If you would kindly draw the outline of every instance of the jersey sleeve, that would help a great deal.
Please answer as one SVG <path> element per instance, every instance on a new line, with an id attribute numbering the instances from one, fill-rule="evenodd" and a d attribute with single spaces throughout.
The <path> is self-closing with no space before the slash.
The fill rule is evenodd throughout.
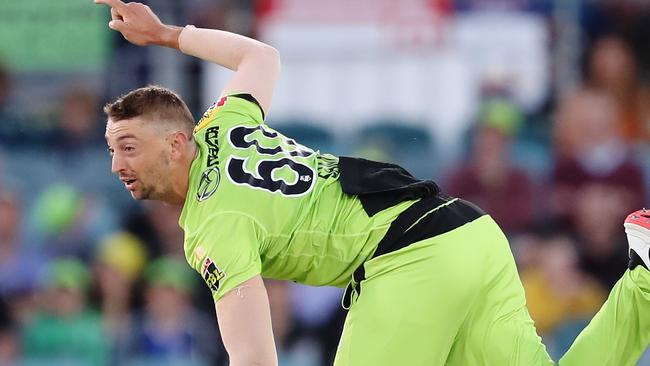
<path id="1" fill-rule="evenodd" d="M 254 124 L 252 125 L 262 124 L 264 120 L 264 113 L 259 103 L 252 95 L 244 93 L 232 93 L 222 97 L 214 103 L 206 110 L 194 129 L 195 134 L 206 127 L 217 124 L 221 125 L 232 124 Z"/>
<path id="2" fill-rule="evenodd" d="M 260 246 L 263 240 L 263 229 L 252 219 L 244 215 L 238 214 L 223 213 L 210 216 L 206 219 L 193 236 L 191 240 L 193 249 L 191 253 L 187 253 L 189 263 L 202 277 L 210 289 L 215 303 L 228 292 L 247 280 L 261 273 Z"/>

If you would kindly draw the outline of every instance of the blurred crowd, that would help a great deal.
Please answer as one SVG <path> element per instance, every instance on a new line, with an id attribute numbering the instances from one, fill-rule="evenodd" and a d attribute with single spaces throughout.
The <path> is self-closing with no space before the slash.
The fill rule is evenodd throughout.
<path id="1" fill-rule="evenodd" d="M 117 96 L 116 92 L 82 86 L 68 86 L 53 96 L 55 108 L 45 113 L 32 111 L 29 106 L 8 103 L 17 78 L 9 67 L 0 67 L 0 365 L 225 365 L 228 359 L 219 337 L 210 291 L 184 261 L 182 232 L 177 224 L 178 210 L 153 202 L 135 203 L 110 174 L 110 159 L 104 148 L 102 104 Z M 626 238 L 621 225 L 626 214 L 645 205 L 650 195 L 650 87 L 647 81 L 650 63 L 647 50 L 649 8 L 636 2 L 625 5 L 604 2 L 586 9 L 580 25 L 583 36 L 582 78 L 574 88 L 553 91 L 539 111 L 523 110 L 513 99 L 507 81 L 482 84 L 480 104 L 462 141 L 463 151 L 441 171 L 430 168 L 422 178 L 434 178 L 447 193 L 475 202 L 496 219 L 508 236 L 519 267 L 532 318 L 554 359 L 558 359 L 603 303 L 610 289 L 627 268 Z M 329 288 L 314 289 L 280 281 L 267 281 L 273 325 L 281 365 L 331 365 L 345 314 L 340 305 L 341 290 Z M 242 4 L 197 1 L 193 24 L 251 32 L 251 19 L 242 19 Z M 353 153 L 394 162 L 409 138 L 391 149 L 383 139 L 360 140 Z M 527 1 L 498 1 L 519 11 L 534 11 L 550 17 L 547 7 L 526 6 Z M 428 156 L 408 155 L 418 168 L 427 169 Z M 459 1 L 459 12 L 485 3 L 480 1 Z M 194 94 L 188 97 L 197 117 L 201 112 Z M 132 53 L 134 49 L 119 42 L 115 52 Z M 142 79 L 142 70 L 134 66 L 130 81 Z M 304 144 L 320 141 L 304 131 Z M 335 145 L 318 146 L 338 155 Z M 240 22 L 232 25 L 233 13 Z"/>

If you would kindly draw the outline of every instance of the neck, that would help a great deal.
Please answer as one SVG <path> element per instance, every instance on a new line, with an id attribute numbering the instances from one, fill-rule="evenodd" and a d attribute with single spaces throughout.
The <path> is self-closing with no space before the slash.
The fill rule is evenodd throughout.
<path id="1" fill-rule="evenodd" d="M 190 169 L 197 152 L 197 148 L 195 144 L 192 144 L 187 153 L 182 160 L 178 170 L 172 175 L 171 189 L 170 193 L 166 199 L 162 202 L 172 206 L 183 206 L 186 198 L 189 187 L 189 179 Z"/>

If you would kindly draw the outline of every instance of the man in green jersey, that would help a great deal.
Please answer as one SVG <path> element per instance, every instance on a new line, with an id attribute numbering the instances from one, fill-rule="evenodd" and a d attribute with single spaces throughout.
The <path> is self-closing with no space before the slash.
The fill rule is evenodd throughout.
<path id="1" fill-rule="evenodd" d="M 115 0 L 94 0 L 112 7 L 109 26 L 135 45 L 163 45 L 236 71 L 221 96 L 195 126 L 188 108 L 176 94 L 161 87 L 136 89 L 104 107 L 107 115 L 106 137 L 112 157 L 112 168 L 135 199 L 152 199 L 183 207 L 179 222 L 185 233 L 185 254 L 190 265 L 201 274 L 212 292 L 224 344 L 229 353 L 231 365 L 277 365 L 267 297 L 262 277 L 291 280 L 306 284 L 346 287 L 343 303 L 349 310 L 334 365 L 552 365 L 527 311 L 524 294 L 506 238 L 491 218 L 471 203 L 443 195 L 434 182 L 417 180 L 398 166 L 355 158 L 337 157 L 309 149 L 269 128 L 264 121 L 279 73 L 279 56 L 272 47 L 251 39 L 223 31 L 164 25 L 146 5 Z M 611 293 L 609 300 L 560 362 L 564 365 L 629 365 L 635 362 L 650 340 L 650 319 L 645 315 L 650 303 L 650 281 L 648 253 L 650 238 L 650 215 L 638 211 L 627 220 L 633 264 Z"/>

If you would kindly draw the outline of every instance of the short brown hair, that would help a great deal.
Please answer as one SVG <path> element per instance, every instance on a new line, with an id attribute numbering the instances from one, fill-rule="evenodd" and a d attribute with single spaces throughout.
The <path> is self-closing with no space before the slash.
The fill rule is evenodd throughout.
<path id="1" fill-rule="evenodd" d="M 118 121 L 142 116 L 151 119 L 152 121 L 168 123 L 180 128 L 191 136 L 195 123 L 192 115 L 184 101 L 174 91 L 155 85 L 150 85 L 145 87 L 139 88 L 119 97 L 116 101 L 106 104 L 103 109 L 109 119 L 114 121 Z"/>

